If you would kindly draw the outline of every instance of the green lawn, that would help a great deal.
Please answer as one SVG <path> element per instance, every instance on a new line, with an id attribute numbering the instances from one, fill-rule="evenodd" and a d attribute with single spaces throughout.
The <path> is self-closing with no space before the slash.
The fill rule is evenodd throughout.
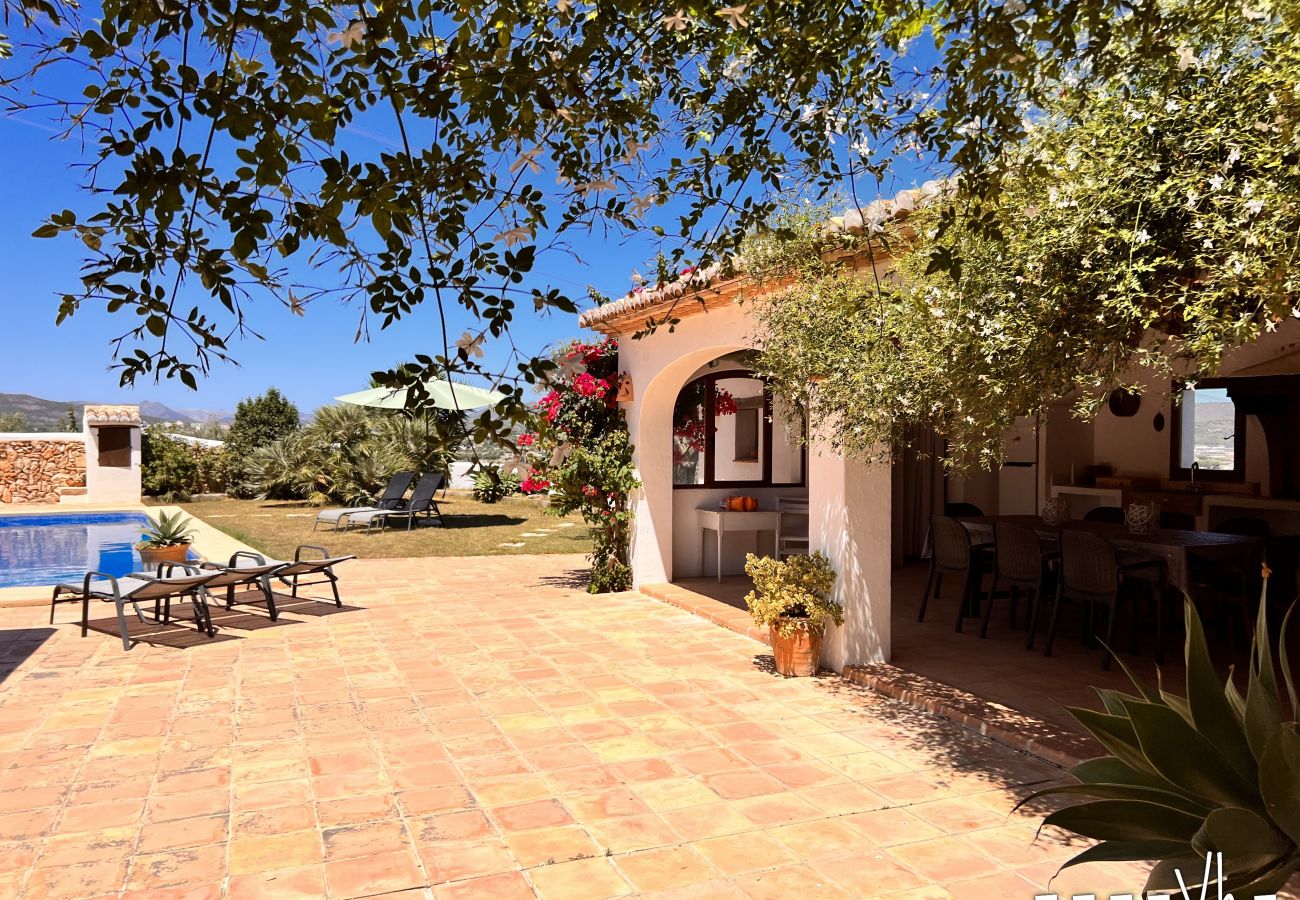
<path id="1" fill-rule="evenodd" d="M 326 524 L 313 533 L 312 528 L 317 508 L 305 503 L 288 501 L 218 500 L 179 504 L 186 512 L 266 554 L 286 559 L 301 543 L 323 545 L 333 554 L 354 554 L 362 558 L 387 558 L 589 552 L 589 530 L 578 516 L 561 518 L 545 513 L 539 501 L 514 496 L 493 504 L 478 503 L 470 495 L 453 493 L 438 501 L 444 515 L 444 527 L 424 524 L 407 533 L 404 520 L 386 530 L 367 534 L 364 529 L 335 532 Z"/>

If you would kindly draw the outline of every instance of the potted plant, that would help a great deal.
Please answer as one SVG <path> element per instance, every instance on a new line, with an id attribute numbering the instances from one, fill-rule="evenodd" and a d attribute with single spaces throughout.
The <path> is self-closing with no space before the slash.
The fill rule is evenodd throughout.
<path id="1" fill-rule="evenodd" d="M 143 539 L 134 546 L 145 566 L 153 566 L 165 562 L 183 562 L 187 559 L 193 535 L 191 530 L 192 520 L 180 511 L 170 514 L 164 511 L 159 514 L 158 518 L 148 516 L 149 526 L 142 535 Z"/>
<path id="2" fill-rule="evenodd" d="M 827 623 L 843 624 L 842 606 L 829 598 L 836 575 L 824 554 L 817 552 L 810 556 L 796 555 L 783 560 L 747 554 L 745 571 L 753 580 L 755 589 L 744 598 L 755 623 L 769 627 L 776 669 L 783 676 L 808 676 L 817 673 L 821 643 Z"/>

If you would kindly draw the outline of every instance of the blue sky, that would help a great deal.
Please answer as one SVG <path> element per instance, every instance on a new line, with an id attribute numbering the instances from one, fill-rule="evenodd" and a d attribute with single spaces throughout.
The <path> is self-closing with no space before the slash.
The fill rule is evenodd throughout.
<path id="1" fill-rule="evenodd" d="M 369 340 L 355 341 L 362 308 L 322 299 L 312 304 L 303 317 L 295 316 L 271 296 L 258 297 L 246 309 L 248 323 L 266 339 L 249 338 L 231 346 L 239 365 L 216 364 L 194 393 L 175 380 L 146 381 L 130 389 L 119 388 L 109 341 L 131 325 L 134 317 L 87 306 L 60 327 L 55 324 L 59 293 L 77 291 L 82 246 L 73 238 L 37 239 L 29 236 L 49 213 L 68 208 L 79 211 L 88 207 L 78 189 L 80 148 L 75 140 L 63 141 L 40 115 L 28 112 L 12 118 L 0 114 L 0 162 L 8 176 L 0 220 L 0 308 L 8 312 L 8 327 L 0 329 L 0 392 L 32 394 L 54 400 L 158 401 L 176 408 L 232 409 L 238 400 L 276 385 L 306 413 L 340 394 L 366 387 L 372 371 L 388 368 L 419 353 L 436 354 L 442 350 L 436 308 L 429 303 L 384 332 L 372 327 Z M 655 251 L 644 237 L 630 242 L 571 234 L 568 239 L 581 261 L 562 253 L 543 254 L 525 287 L 557 287 L 572 297 L 584 300 L 588 284 L 613 297 L 631 288 L 630 273 Z M 534 353 L 579 333 L 575 317 L 553 313 L 543 316 L 521 308 L 512 333 L 519 350 Z M 927 176 L 917 167 L 899 168 L 882 193 L 889 194 L 918 183 Z M 386 141 L 383 134 L 351 133 L 359 155 L 372 155 Z M 477 325 L 467 311 L 449 308 L 452 339 Z M 873 185 L 858 185 L 858 195 L 864 203 L 878 194 Z M 328 283 L 328 271 L 310 277 L 314 284 Z M 192 301 L 202 304 L 207 295 L 199 290 Z M 489 364 L 497 351 L 489 345 Z"/>
<path id="2" fill-rule="evenodd" d="M 83 206 L 73 165 L 80 154 L 76 144 L 58 140 L 43 121 L 28 112 L 19 119 L 0 117 L 0 163 L 9 176 L 0 222 L 0 270 L 4 271 L 0 300 L 9 324 L 0 330 L 0 392 L 31 394 L 57 400 L 156 400 L 174 407 L 232 408 L 239 399 L 275 385 L 307 412 L 339 394 L 367 387 L 370 373 L 421 353 L 441 352 L 436 311 L 431 304 L 385 331 L 372 330 L 369 342 L 354 342 L 361 308 L 325 300 L 310 305 L 304 317 L 293 316 L 273 298 L 261 297 L 248 309 L 250 323 L 266 340 L 248 339 L 233 347 L 238 366 L 217 364 L 195 393 L 176 381 L 146 382 L 133 389 L 119 389 L 109 341 L 130 324 L 130 318 L 86 306 L 62 326 L 55 325 L 59 293 L 79 287 L 80 245 L 70 238 L 38 239 L 29 236 L 49 212 Z M 542 256 L 532 280 L 539 284 L 552 282 L 573 297 L 584 297 L 588 283 L 616 296 L 630 288 L 629 272 L 645 258 L 646 247 L 593 240 L 590 247 L 577 246 L 586 264 L 560 254 Z M 550 343 L 579 334 L 575 317 L 559 314 L 541 317 L 528 310 L 517 320 L 513 336 L 522 351 L 540 351 Z M 472 325 L 471 317 L 458 308 L 451 311 L 453 338 Z"/>

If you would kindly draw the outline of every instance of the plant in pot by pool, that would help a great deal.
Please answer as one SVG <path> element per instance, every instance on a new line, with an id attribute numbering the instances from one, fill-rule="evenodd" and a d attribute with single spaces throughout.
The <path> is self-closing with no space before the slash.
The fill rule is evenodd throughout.
<path id="1" fill-rule="evenodd" d="M 149 516 L 149 527 L 143 532 L 142 539 L 135 547 L 144 565 L 151 566 L 163 562 L 184 562 L 187 558 L 193 535 L 191 530 L 192 519 L 180 512 L 170 513 L 162 511 L 157 518 Z"/>
<path id="2" fill-rule="evenodd" d="M 755 588 L 744 599 L 755 622 L 770 629 L 776 669 L 782 676 L 813 675 L 817 672 L 822 637 L 828 623 L 843 624 L 843 608 L 830 598 L 836 575 L 824 554 L 817 552 L 810 556 L 796 555 L 783 560 L 747 554 L 745 571 L 753 580 Z"/>

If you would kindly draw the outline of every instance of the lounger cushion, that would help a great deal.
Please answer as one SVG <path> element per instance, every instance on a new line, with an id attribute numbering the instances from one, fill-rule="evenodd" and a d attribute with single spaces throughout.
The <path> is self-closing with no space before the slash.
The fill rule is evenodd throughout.
<path id="1" fill-rule="evenodd" d="M 344 518 L 360 513 L 364 513 L 378 511 L 376 507 L 356 507 L 354 508 L 344 508 L 328 509 L 319 511 L 316 517 L 316 522 L 328 522 L 337 524 Z"/>

